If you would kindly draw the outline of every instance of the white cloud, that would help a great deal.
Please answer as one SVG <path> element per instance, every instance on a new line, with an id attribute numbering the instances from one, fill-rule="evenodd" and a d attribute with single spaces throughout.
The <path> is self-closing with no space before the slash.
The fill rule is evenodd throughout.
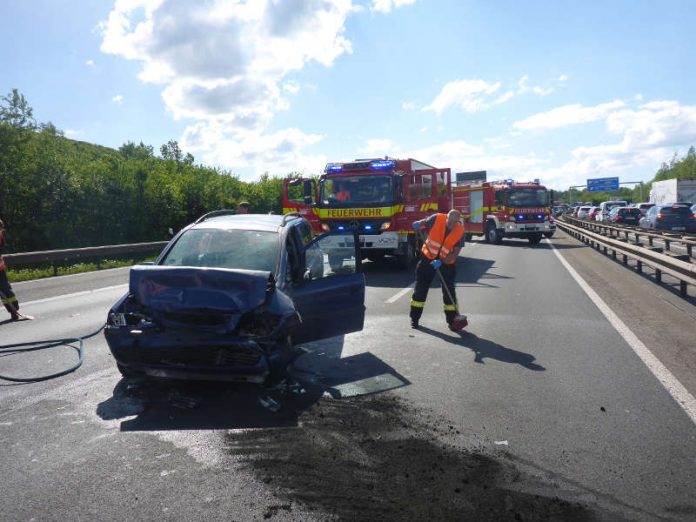
<path id="1" fill-rule="evenodd" d="M 600 120 L 604 118 L 613 111 L 624 106 L 624 102 L 619 99 L 609 103 L 600 104 L 593 107 L 585 107 L 579 104 L 574 104 L 558 107 L 546 112 L 536 114 L 514 123 L 513 128 L 520 130 L 550 129 L 583 123 L 587 123 Z"/>
<path id="2" fill-rule="evenodd" d="M 546 96 L 552 93 L 554 89 L 550 88 L 544 89 L 538 86 L 536 86 L 532 88 L 532 92 L 538 95 L 542 96 Z"/>
<path id="3" fill-rule="evenodd" d="M 606 117 L 606 124 L 608 133 L 621 136 L 621 141 L 615 143 L 575 147 L 570 154 L 570 159 L 558 167 L 535 173 L 535 177 L 540 177 L 553 180 L 556 187 L 566 188 L 570 185 L 577 185 L 585 182 L 587 178 L 611 175 L 619 176 L 629 174 L 633 177 L 636 172 L 648 173 L 651 178 L 660 164 L 668 159 L 679 149 L 684 149 L 696 142 L 696 106 L 683 106 L 675 101 L 654 101 L 640 106 L 634 110 L 626 108 L 609 113 Z M 640 179 L 621 179 L 625 181 L 640 181 Z M 643 176 L 642 180 L 647 181 L 648 177 Z"/>
<path id="4" fill-rule="evenodd" d="M 386 155 L 394 157 L 398 152 L 398 149 L 391 139 L 371 139 L 366 142 L 366 145 L 357 150 L 362 154 L 373 157 L 381 157 Z"/>
<path id="5" fill-rule="evenodd" d="M 415 3 L 415 0 L 373 0 L 372 2 L 371 9 L 372 11 L 384 13 L 389 13 L 392 9 L 397 8 Z"/>
<path id="6" fill-rule="evenodd" d="M 71 129 L 66 129 L 64 132 L 65 136 L 69 138 L 74 138 L 85 135 L 84 131 Z"/>
<path id="7" fill-rule="evenodd" d="M 316 134 L 307 134 L 298 129 L 286 129 L 269 135 L 258 131 L 243 132 L 230 132 L 227 123 L 221 122 L 199 123 L 186 128 L 182 139 L 181 148 L 194 153 L 210 164 L 231 165 L 235 168 L 251 170 L 257 176 L 274 168 L 270 174 L 286 174 L 292 171 L 301 171 L 313 174 L 320 172 L 327 161 L 324 156 L 310 156 L 303 154 L 302 150 L 306 147 L 317 143 L 324 137 Z"/>
<path id="8" fill-rule="evenodd" d="M 93 60 L 89 59 L 85 61 L 85 65 L 88 67 L 93 67 L 95 66 L 95 62 Z"/>
<path id="9" fill-rule="evenodd" d="M 451 107 L 461 108 L 467 112 L 475 112 L 484 109 L 488 107 L 487 97 L 496 92 L 500 87 L 500 82 L 493 83 L 489 83 L 483 80 L 476 79 L 472 80 L 457 80 L 447 83 L 431 104 L 421 109 L 424 111 L 433 111 L 439 115 L 445 110 Z"/>
<path id="10" fill-rule="evenodd" d="M 106 21 L 100 24 L 103 52 L 142 62 L 142 68 L 138 76 L 141 81 L 162 85 L 165 106 L 175 119 L 192 119 L 217 129 L 223 129 L 224 139 L 247 144 L 248 133 L 256 133 L 259 138 L 277 112 L 288 109 L 290 102 L 287 96 L 299 92 L 299 84 L 287 79 L 288 75 L 314 62 L 330 68 L 341 55 L 352 52 L 351 44 L 345 36 L 345 21 L 350 14 L 358 11 L 349 0 L 211 0 L 195 3 L 184 0 L 117 0 Z M 255 141 L 273 146 L 273 139 Z M 219 157 L 237 157 L 230 153 Z M 209 136 L 210 132 L 199 134 Z"/>
<path id="11" fill-rule="evenodd" d="M 116 104 L 122 104 L 124 97 L 121 95 L 116 95 L 114 96 L 113 96 L 111 101 Z"/>
<path id="12" fill-rule="evenodd" d="M 491 97 L 498 92 L 501 86 L 501 82 L 492 83 L 482 80 L 459 80 L 448 82 L 432 103 L 421 110 L 426 111 L 432 111 L 440 114 L 450 107 L 457 107 L 469 112 L 475 112 L 488 109 L 492 106 L 504 104 L 516 96 L 530 92 L 542 96 L 547 96 L 553 92 L 553 88 L 543 88 L 539 86 L 528 86 L 529 77 L 525 75 L 518 80 L 516 88 L 510 89 L 493 99 Z"/>
<path id="13" fill-rule="evenodd" d="M 300 91 L 300 87 L 298 83 L 294 81 L 290 80 L 285 82 L 284 82 L 282 86 L 284 92 L 286 92 L 290 94 L 296 94 Z"/>
<path id="14" fill-rule="evenodd" d="M 568 76 L 564 74 L 563 74 L 559 76 L 558 81 L 560 82 L 564 82 L 568 80 Z"/>

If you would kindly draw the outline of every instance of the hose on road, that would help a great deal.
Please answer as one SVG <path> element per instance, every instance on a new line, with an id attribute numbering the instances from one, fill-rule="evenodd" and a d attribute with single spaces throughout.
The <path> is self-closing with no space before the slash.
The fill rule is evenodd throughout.
<path id="1" fill-rule="evenodd" d="M 102 331 L 106 325 L 104 324 L 94 331 L 84 336 L 53 340 L 39 341 L 0 345 L 0 356 L 4 356 L 19 353 L 43 350 L 63 346 L 70 346 L 75 343 L 79 343 L 78 354 L 78 362 L 73 366 L 65 370 L 47 375 L 35 377 L 20 378 L 7 376 L 0 374 L 0 380 L 3 380 L 18 383 L 31 383 L 44 381 L 63 376 L 68 374 L 76 370 L 83 364 L 84 358 L 84 340 L 94 337 Z"/>

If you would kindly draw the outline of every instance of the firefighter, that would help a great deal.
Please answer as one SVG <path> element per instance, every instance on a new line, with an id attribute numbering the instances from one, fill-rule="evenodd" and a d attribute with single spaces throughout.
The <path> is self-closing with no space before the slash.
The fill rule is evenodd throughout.
<path id="1" fill-rule="evenodd" d="M 241 201 L 238 205 L 237 209 L 236 210 L 236 214 L 249 214 L 250 204 L 246 201 Z"/>
<path id="2" fill-rule="evenodd" d="M 2 256 L 2 252 L 5 244 L 5 236 L 4 223 L 0 219 L 0 298 L 5 308 L 10 313 L 12 321 L 16 321 L 22 318 L 18 311 L 19 307 L 18 301 L 10 285 L 7 275 L 7 270 L 6 265 Z"/>
<path id="3" fill-rule="evenodd" d="M 351 196 L 344 183 L 337 183 L 337 188 L 335 194 L 336 199 L 340 202 L 345 202 L 350 200 Z"/>
<path id="4" fill-rule="evenodd" d="M 461 215 L 459 211 L 452 209 L 446 214 L 440 212 L 425 219 L 414 222 L 412 226 L 418 235 L 425 231 L 429 234 L 423 245 L 420 258 L 416 266 L 416 280 L 415 287 L 411 302 L 410 315 L 412 328 L 418 328 L 430 285 L 437 269 L 439 268 L 449 292 L 443 287 L 443 298 L 445 317 L 451 331 L 459 331 L 453 322 L 457 316 L 457 303 L 450 300 L 450 295 L 456 300 L 455 288 L 456 268 L 455 262 L 460 251 L 464 244 L 464 227 L 461 221 Z"/>

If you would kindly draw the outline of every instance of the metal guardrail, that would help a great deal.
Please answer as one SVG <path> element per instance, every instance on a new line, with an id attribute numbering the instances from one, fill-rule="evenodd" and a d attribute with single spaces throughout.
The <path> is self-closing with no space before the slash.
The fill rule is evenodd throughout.
<path id="1" fill-rule="evenodd" d="M 680 245 L 685 248 L 689 256 L 693 257 L 693 249 L 696 245 L 696 236 L 690 234 L 665 231 L 653 231 L 629 225 L 623 225 L 578 219 L 570 216 L 563 216 L 562 219 L 570 223 L 597 232 L 606 233 L 619 238 L 622 234 L 627 241 L 632 234 L 635 241 L 640 243 L 642 237 L 647 238 L 648 244 L 652 247 L 655 240 L 663 241 L 666 250 L 670 250 L 671 244 L 674 243 Z"/>
<path id="2" fill-rule="evenodd" d="M 614 260 L 621 254 L 623 264 L 627 266 L 629 258 L 636 261 L 636 269 L 641 274 L 643 270 L 643 264 L 655 269 L 655 278 L 657 282 L 662 282 L 662 275 L 666 274 L 672 276 L 680 282 L 680 295 L 684 297 L 688 296 L 688 285 L 696 286 L 696 266 L 692 263 L 661 252 L 661 249 L 654 247 L 645 247 L 639 242 L 630 245 L 628 238 L 620 238 L 608 237 L 606 231 L 604 234 L 593 232 L 584 227 L 560 219 L 556 221 L 558 227 L 571 235 L 608 255 L 610 251 Z"/>
<path id="3" fill-rule="evenodd" d="M 160 251 L 168 244 L 168 240 L 159 242 L 141 243 L 105 246 L 58 250 L 31 252 L 26 253 L 6 254 L 3 257 L 8 266 L 13 267 L 18 267 L 58 261 L 71 261 L 98 258 L 104 258 L 105 256 Z M 54 265 L 54 273 L 58 270 Z"/>

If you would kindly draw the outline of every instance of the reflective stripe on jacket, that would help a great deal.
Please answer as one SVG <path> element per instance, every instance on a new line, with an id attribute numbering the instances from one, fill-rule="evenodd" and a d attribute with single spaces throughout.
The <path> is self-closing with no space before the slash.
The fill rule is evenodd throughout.
<path id="1" fill-rule="evenodd" d="M 434 260 L 439 256 L 446 264 L 455 264 L 454 260 L 448 261 L 444 261 L 448 254 L 457 246 L 464 234 L 464 227 L 459 221 L 445 238 L 446 231 L 447 215 L 442 213 L 438 213 L 435 223 L 429 232 L 428 236 L 422 247 L 422 254 L 429 259 Z"/>

